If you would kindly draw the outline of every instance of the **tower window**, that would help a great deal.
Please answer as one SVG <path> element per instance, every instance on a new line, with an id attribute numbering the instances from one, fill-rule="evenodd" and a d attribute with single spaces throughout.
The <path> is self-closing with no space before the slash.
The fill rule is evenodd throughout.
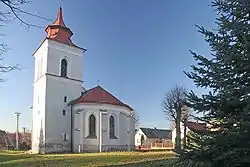
<path id="1" fill-rule="evenodd" d="M 66 59 L 62 59 L 61 64 L 61 77 L 67 77 L 67 64 L 68 64 Z"/>
<path id="2" fill-rule="evenodd" d="M 64 96 L 64 102 L 67 102 L 67 96 Z"/>
<path id="3" fill-rule="evenodd" d="M 66 110 L 63 110 L 63 114 L 65 117 L 66 113 Z"/>
<path id="4" fill-rule="evenodd" d="M 81 96 L 83 96 L 84 92 L 81 92 Z"/>

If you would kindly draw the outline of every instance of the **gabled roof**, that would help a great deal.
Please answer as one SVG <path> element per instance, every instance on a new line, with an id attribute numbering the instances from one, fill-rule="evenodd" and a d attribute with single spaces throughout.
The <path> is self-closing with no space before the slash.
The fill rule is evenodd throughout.
<path id="1" fill-rule="evenodd" d="M 70 104 L 88 103 L 108 104 L 125 107 L 132 111 L 134 110 L 128 105 L 122 102 L 117 98 L 100 86 L 98 84 L 98 86 L 93 88 L 86 91 L 77 99 L 72 101 Z"/>
<path id="2" fill-rule="evenodd" d="M 144 134 L 145 134 L 147 138 L 152 138 L 156 139 L 154 138 L 161 139 L 171 139 L 171 130 L 162 129 L 158 129 L 154 128 L 155 129 L 149 128 L 140 128 Z"/>
<path id="3" fill-rule="evenodd" d="M 206 127 L 206 123 L 200 123 L 189 121 L 188 122 L 187 120 L 186 125 L 190 130 L 193 130 L 198 131 L 196 130 L 200 131 L 198 130 L 204 130 Z"/>

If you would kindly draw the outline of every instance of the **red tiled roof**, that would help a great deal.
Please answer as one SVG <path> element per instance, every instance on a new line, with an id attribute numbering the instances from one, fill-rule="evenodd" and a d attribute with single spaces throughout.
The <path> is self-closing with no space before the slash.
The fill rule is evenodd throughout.
<path id="1" fill-rule="evenodd" d="M 187 120 L 186 125 L 190 130 L 197 130 L 195 131 L 200 130 L 204 130 L 206 127 L 206 123 L 200 123 L 188 121 Z"/>
<path id="2" fill-rule="evenodd" d="M 44 30 L 47 32 L 47 38 L 56 40 L 56 41 L 73 46 L 77 46 L 71 41 L 71 36 L 73 35 L 72 31 L 66 26 L 63 20 L 62 9 L 60 6 L 58 13 L 57 19 L 53 22 L 53 24 L 46 26 L 48 27 Z"/>
<path id="3" fill-rule="evenodd" d="M 83 103 L 94 103 L 105 104 L 109 104 L 113 105 L 122 106 L 127 108 L 132 111 L 134 110 L 128 105 L 122 102 L 114 96 L 100 86 L 96 86 L 98 87 L 95 87 L 86 91 L 84 94 L 73 102 L 74 104 Z"/>

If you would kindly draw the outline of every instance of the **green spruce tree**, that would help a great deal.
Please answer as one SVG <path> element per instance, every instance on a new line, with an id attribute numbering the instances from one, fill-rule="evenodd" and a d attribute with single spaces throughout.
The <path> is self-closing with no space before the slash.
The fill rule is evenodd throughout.
<path id="1" fill-rule="evenodd" d="M 207 57 L 191 52 L 198 65 L 191 66 L 192 71 L 185 74 L 199 87 L 208 88 L 210 92 L 201 96 L 197 96 L 194 92 L 190 92 L 187 96 L 188 106 L 192 108 L 199 113 L 203 113 L 203 116 L 198 119 L 207 123 L 207 130 L 195 131 L 188 138 L 189 142 L 185 151 L 180 152 L 176 166 L 194 167 L 196 166 L 219 167 L 245 167 L 250 166 L 250 0 L 215 0 L 211 3 L 218 13 L 218 17 L 216 23 L 219 28 L 215 31 L 209 31 L 202 27 L 197 26 L 200 33 L 204 35 L 206 40 L 211 48 L 211 58 Z"/>

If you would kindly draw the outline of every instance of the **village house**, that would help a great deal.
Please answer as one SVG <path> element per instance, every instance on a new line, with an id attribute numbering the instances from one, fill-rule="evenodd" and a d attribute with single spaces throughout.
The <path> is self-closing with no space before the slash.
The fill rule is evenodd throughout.
<path id="1" fill-rule="evenodd" d="M 142 148 L 146 147 L 149 149 L 153 149 L 151 148 L 158 149 L 162 148 L 160 149 L 166 148 L 164 149 L 171 148 L 172 148 L 171 139 L 171 130 L 164 129 L 150 128 L 139 128 L 136 133 L 135 136 L 135 145 L 137 148 Z"/>

